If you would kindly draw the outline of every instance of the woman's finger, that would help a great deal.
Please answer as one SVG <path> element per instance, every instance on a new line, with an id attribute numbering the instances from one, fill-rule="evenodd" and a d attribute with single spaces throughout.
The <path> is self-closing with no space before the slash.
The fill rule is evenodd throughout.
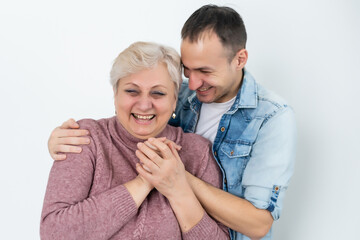
<path id="1" fill-rule="evenodd" d="M 168 145 L 169 147 L 169 145 L 173 145 L 177 151 L 180 151 L 182 147 L 174 142 L 168 139 L 165 139 L 164 143 Z"/>
<path id="2" fill-rule="evenodd" d="M 175 147 L 172 143 L 170 146 L 170 148 L 173 154 L 176 158 L 177 160 L 182 162 L 182 161 L 178 153 L 178 150 L 176 149 L 176 145 Z"/>
<path id="3" fill-rule="evenodd" d="M 136 169 L 139 174 L 147 181 L 148 181 L 151 185 L 153 181 L 153 177 L 152 174 L 148 172 L 148 171 L 144 169 L 144 166 L 138 163 L 136 165 Z"/>
<path id="4" fill-rule="evenodd" d="M 149 138 L 148 140 L 150 143 L 151 144 L 155 146 L 161 154 L 164 159 L 170 159 L 174 156 L 173 155 L 168 145 L 158 139 L 154 138 Z"/>
<path id="5" fill-rule="evenodd" d="M 159 137 L 161 138 L 156 138 L 168 145 L 171 144 L 173 144 L 178 151 L 181 150 L 182 146 L 181 146 L 177 144 L 171 140 L 170 140 L 165 137 Z"/>
<path id="6" fill-rule="evenodd" d="M 138 149 L 145 155 L 146 155 L 149 160 L 153 161 L 156 165 L 160 167 L 162 163 L 163 160 L 156 151 L 149 147 L 145 144 L 140 142 L 140 143 L 137 144 Z"/>
<path id="7" fill-rule="evenodd" d="M 158 172 L 159 168 L 159 166 L 147 157 L 144 153 L 139 150 L 137 150 L 136 149 L 135 154 L 138 158 L 142 164 L 143 168 L 147 170 L 150 173 L 154 173 Z"/>

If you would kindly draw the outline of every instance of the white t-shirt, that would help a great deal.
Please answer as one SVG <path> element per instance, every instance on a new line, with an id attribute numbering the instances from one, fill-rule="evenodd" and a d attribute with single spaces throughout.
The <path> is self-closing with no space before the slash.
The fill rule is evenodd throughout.
<path id="1" fill-rule="evenodd" d="M 200 135 L 206 138 L 212 142 L 213 144 L 217 132 L 219 123 L 223 114 L 225 114 L 230 108 L 233 104 L 235 100 L 236 96 L 235 97 L 228 101 L 223 103 L 203 103 L 201 107 L 199 120 L 196 127 L 195 132 L 195 133 Z"/>

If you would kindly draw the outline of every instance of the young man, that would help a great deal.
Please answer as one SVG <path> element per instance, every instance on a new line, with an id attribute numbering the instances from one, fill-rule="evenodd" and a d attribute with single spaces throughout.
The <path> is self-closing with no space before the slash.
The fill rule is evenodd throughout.
<path id="1" fill-rule="evenodd" d="M 293 111 L 282 99 L 257 84 L 252 76 L 244 69 L 248 56 L 246 46 L 246 31 L 242 20 L 238 13 L 231 8 L 206 5 L 195 11 L 185 23 L 182 30 L 181 56 L 185 75 L 189 80 L 184 82 L 180 92 L 176 110 L 176 118 L 171 120 L 170 124 L 182 127 L 185 132 L 194 132 L 208 138 L 213 144 L 213 153 L 223 173 L 223 190 L 217 189 L 188 173 L 188 179 L 198 199 L 210 215 L 230 228 L 231 239 L 271 239 L 271 228 L 273 221 L 279 218 L 286 189 L 293 172 L 295 153 L 296 128 Z M 84 144 L 87 139 L 76 137 L 84 135 L 85 130 L 69 130 L 78 126 L 72 119 L 54 130 L 49 140 L 49 150 L 55 160 L 64 159 L 65 155 L 57 152 L 80 152 L 81 148 L 70 145 Z"/>

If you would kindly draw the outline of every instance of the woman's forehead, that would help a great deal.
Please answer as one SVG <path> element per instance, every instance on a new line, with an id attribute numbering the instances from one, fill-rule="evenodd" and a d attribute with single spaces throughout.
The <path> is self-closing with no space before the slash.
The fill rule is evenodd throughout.
<path id="1" fill-rule="evenodd" d="M 142 87 L 151 88 L 160 86 L 165 87 L 169 87 L 173 85 L 173 82 L 169 73 L 166 67 L 161 65 L 157 65 L 159 66 L 149 69 L 145 69 L 133 74 L 131 74 L 128 76 L 123 78 L 119 81 L 119 85 L 125 86 L 128 85 L 133 85 L 138 87 Z"/>

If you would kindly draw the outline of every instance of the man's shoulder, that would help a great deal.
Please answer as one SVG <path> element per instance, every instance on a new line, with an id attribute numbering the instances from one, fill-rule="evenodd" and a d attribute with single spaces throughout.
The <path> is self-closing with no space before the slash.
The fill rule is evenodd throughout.
<path id="1" fill-rule="evenodd" d="M 265 87 L 264 87 L 256 82 L 255 84 L 256 88 L 256 107 L 252 108 L 248 108 L 244 109 L 250 116 L 251 114 L 251 118 L 263 118 L 267 119 L 280 113 L 284 111 L 292 111 L 291 107 L 286 100 L 271 90 L 270 90 Z"/>
<path id="2" fill-rule="evenodd" d="M 289 106 L 286 100 L 276 93 L 266 88 L 259 84 L 257 84 L 258 92 L 258 98 L 259 104 L 263 104 L 268 103 L 278 108 L 286 107 Z"/>

